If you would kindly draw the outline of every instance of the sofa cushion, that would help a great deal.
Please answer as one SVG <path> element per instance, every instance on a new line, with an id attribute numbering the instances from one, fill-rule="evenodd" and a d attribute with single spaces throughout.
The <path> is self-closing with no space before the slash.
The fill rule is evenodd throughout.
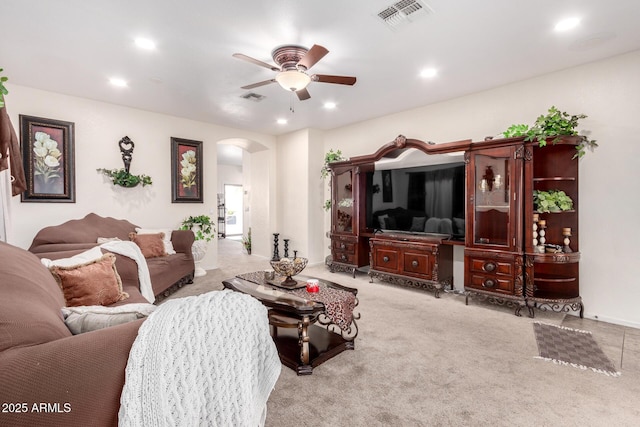
<path id="1" fill-rule="evenodd" d="M 0 352 L 9 348 L 42 344 L 72 335 L 64 323 L 60 309 L 64 304 L 64 297 L 48 269 L 44 267 L 36 256 L 20 248 L 0 242 L 0 300 Z"/>
<path id="2" fill-rule="evenodd" d="M 125 299 L 130 295 L 122 291 L 122 283 L 115 266 L 115 255 L 108 253 L 98 259 L 74 266 L 50 266 L 50 272 L 62 290 L 68 307 L 69 306 L 109 305 Z"/>
<path id="3" fill-rule="evenodd" d="M 151 258 L 165 256 L 167 255 L 163 241 L 164 233 L 148 234 L 138 234 L 134 232 L 129 234 L 130 240 L 140 247 L 142 253 L 145 258 Z"/>
<path id="4" fill-rule="evenodd" d="M 74 335 L 105 328 L 147 317 L 158 307 L 149 303 L 134 303 L 115 307 L 94 306 L 72 307 L 66 307 L 62 309 L 66 324 L 69 329 Z"/>

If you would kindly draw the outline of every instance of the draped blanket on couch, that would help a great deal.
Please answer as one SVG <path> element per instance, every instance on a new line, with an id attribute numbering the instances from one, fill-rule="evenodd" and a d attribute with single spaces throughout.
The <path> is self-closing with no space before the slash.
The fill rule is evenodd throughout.
<path id="1" fill-rule="evenodd" d="M 170 300 L 159 306 L 142 325 L 129 355 L 119 417 L 119 426 L 165 426 L 169 425 L 256 426 L 265 424 L 266 403 L 280 373 L 281 365 L 276 348 L 270 336 L 266 308 L 251 296 L 224 290 L 191 297 Z"/>

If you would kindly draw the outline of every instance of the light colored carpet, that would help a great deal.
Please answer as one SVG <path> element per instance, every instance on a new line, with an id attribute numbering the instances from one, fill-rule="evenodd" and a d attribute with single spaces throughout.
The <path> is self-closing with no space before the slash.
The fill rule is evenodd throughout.
<path id="1" fill-rule="evenodd" d="M 448 293 L 437 299 L 429 292 L 401 288 L 377 282 L 370 284 L 367 276 L 360 274 L 354 279 L 346 273 L 331 273 L 322 265 L 306 267 L 304 274 L 323 278 L 359 289 L 360 332 L 353 351 L 346 351 L 316 368 L 311 376 L 298 376 L 285 366 L 269 400 L 266 425 L 270 427 L 331 426 L 599 426 L 636 426 L 640 419 L 640 331 L 557 314 L 536 312 L 536 319 L 550 324 L 570 324 L 581 329 L 594 329 L 594 337 L 622 375 L 617 378 L 549 363 L 539 359 L 531 318 L 514 316 L 512 310 L 471 300 L 466 307 L 463 296 Z M 267 260 L 244 255 L 230 242 L 223 242 L 219 254 L 220 267 L 178 291 L 172 298 L 221 289 L 221 280 L 238 274 L 270 267 Z M 624 366 L 620 366 L 623 345 L 625 349 Z"/>

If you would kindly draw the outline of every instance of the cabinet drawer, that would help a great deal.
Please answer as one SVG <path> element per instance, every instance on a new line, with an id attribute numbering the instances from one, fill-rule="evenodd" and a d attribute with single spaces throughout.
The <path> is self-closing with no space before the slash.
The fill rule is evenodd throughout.
<path id="1" fill-rule="evenodd" d="M 514 283 L 512 279 L 507 277 L 492 275 L 472 274 L 471 279 L 471 286 L 479 289 L 490 290 L 505 291 L 503 292 L 513 293 L 514 289 Z"/>
<path id="2" fill-rule="evenodd" d="M 355 244 L 356 243 L 343 241 L 335 240 L 333 242 L 333 249 L 337 251 L 347 252 L 352 254 L 355 253 Z"/>
<path id="3" fill-rule="evenodd" d="M 470 265 L 471 271 L 476 272 L 488 274 L 497 274 L 502 275 L 513 276 L 514 269 L 514 265 L 510 262 L 500 261 L 489 258 L 470 258 Z"/>
<path id="4" fill-rule="evenodd" d="M 333 261 L 348 264 L 354 264 L 355 262 L 355 257 L 353 253 L 350 253 L 342 251 L 334 251 L 333 254 Z"/>
<path id="5" fill-rule="evenodd" d="M 398 266 L 399 255 L 398 251 L 394 250 L 387 249 L 381 248 L 376 248 L 374 254 L 374 268 L 382 270 L 386 270 L 395 272 L 398 270 L 399 264 Z"/>
<path id="6" fill-rule="evenodd" d="M 419 274 L 423 275 L 425 279 L 430 279 L 432 275 L 432 262 L 431 258 L 428 254 L 408 252 L 404 252 L 403 261 L 403 270 L 408 273 L 412 273 Z"/>

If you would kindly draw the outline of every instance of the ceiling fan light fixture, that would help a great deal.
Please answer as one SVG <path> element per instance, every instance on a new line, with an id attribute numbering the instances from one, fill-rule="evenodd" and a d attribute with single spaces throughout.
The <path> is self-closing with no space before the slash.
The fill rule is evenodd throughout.
<path id="1" fill-rule="evenodd" d="M 280 85 L 280 86 L 286 90 L 295 92 L 306 88 L 311 81 L 310 76 L 303 72 L 295 70 L 289 70 L 280 72 L 276 75 L 275 79 Z"/>

